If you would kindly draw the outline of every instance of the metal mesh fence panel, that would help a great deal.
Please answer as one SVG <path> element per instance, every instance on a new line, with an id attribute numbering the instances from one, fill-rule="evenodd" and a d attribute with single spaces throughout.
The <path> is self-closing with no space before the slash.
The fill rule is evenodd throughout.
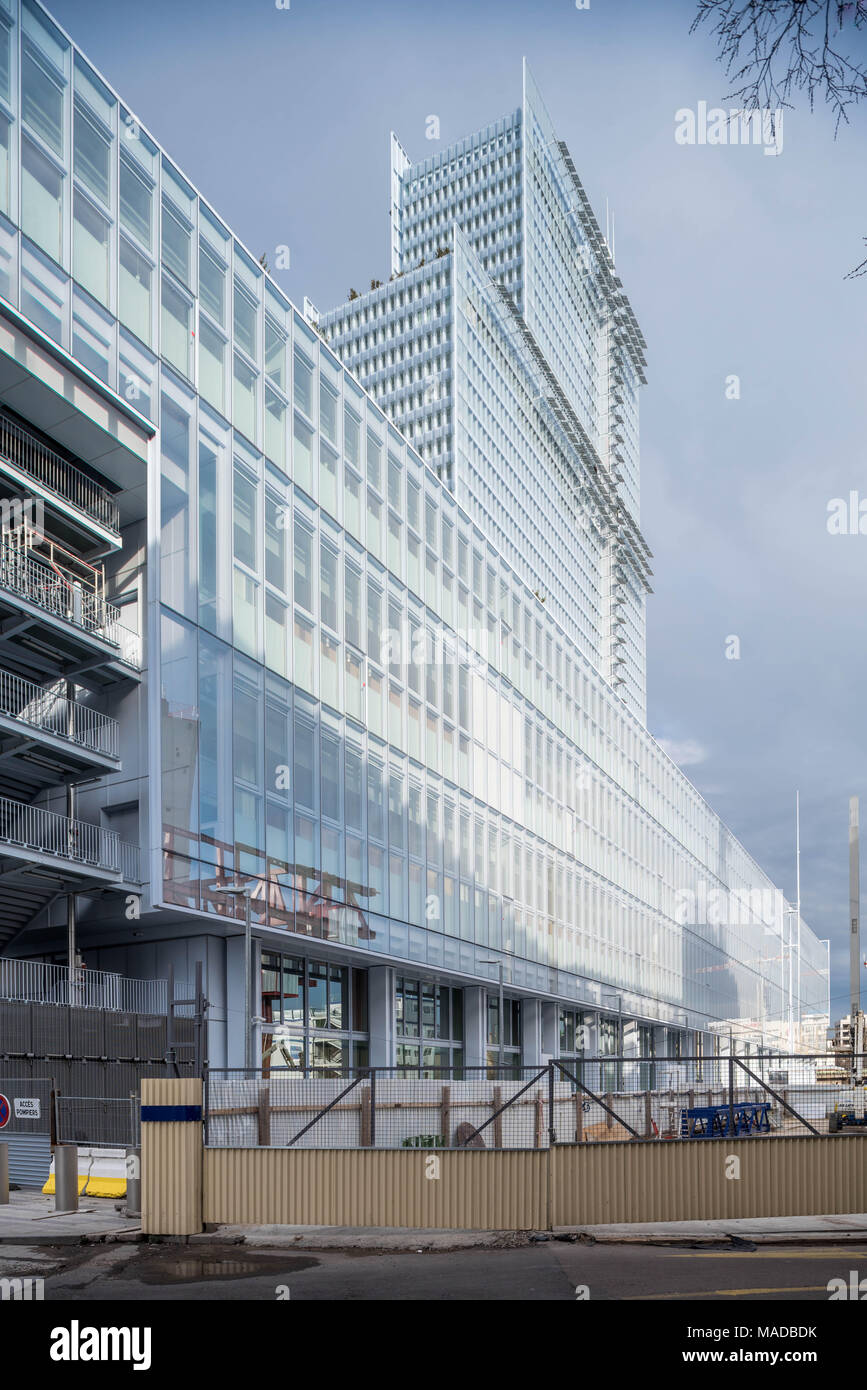
<path id="1" fill-rule="evenodd" d="M 28 1053 L 33 1051 L 32 1042 L 31 1009 L 27 1003 L 0 1001 L 0 1041 L 4 1051 L 15 1053 Z"/>
<path id="2" fill-rule="evenodd" d="M 101 1099 L 90 1097 L 60 1095 L 57 1101 L 57 1140 L 62 1143 L 76 1143 L 92 1147 L 114 1147 L 139 1146 L 140 1140 L 139 1107 L 129 1099 Z"/>
<path id="3" fill-rule="evenodd" d="M 536 1149 L 558 1144 L 664 1139 L 691 1140 L 737 1137 L 761 1138 L 812 1133 L 863 1133 L 867 1138 L 867 1057 L 838 1066 L 830 1054 L 784 1058 L 578 1058 L 534 1068 L 429 1068 L 420 1073 L 398 1068 L 333 1069 L 208 1070 L 206 1078 L 206 1141 L 211 1147 L 400 1148 L 453 1148 Z"/>

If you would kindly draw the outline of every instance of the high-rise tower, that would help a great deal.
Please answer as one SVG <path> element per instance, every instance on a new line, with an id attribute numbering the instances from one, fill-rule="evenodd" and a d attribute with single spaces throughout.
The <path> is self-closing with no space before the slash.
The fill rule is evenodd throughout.
<path id="1" fill-rule="evenodd" d="M 645 718 L 645 595 L 649 588 L 649 552 L 639 526 L 638 387 L 645 380 L 644 341 L 567 148 L 558 138 L 525 62 L 521 105 L 513 113 L 424 161 L 413 164 L 394 134 L 391 143 L 391 280 L 321 317 L 329 340 L 487 533 L 492 530 L 509 562 L 636 715 Z"/>

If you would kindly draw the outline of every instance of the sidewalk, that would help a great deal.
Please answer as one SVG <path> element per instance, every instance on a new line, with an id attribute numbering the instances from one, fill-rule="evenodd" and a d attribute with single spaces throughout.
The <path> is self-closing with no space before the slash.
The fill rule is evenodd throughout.
<path id="1" fill-rule="evenodd" d="M 442 1250 L 477 1248 L 509 1248 L 542 1240 L 567 1240 L 612 1244 L 698 1244 L 716 1246 L 744 1241 L 755 1245 L 867 1242 L 867 1214 L 826 1216 L 755 1218 L 726 1221 L 605 1225 L 557 1228 L 552 1232 L 523 1232 L 293 1226 L 224 1226 L 189 1239 L 191 1243 L 243 1243 L 249 1246 L 314 1250 L 376 1250 L 401 1251 Z"/>
<path id="2" fill-rule="evenodd" d="M 410 1251 L 512 1248 L 540 1241 L 581 1241 L 587 1243 L 664 1245 L 675 1244 L 722 1246 L 745 1242 L 758 1245 L 867 1242 L 867 1214 L 756 1218 L 702 1222 L 619 1224 L 555 1228 L 554 1232 L 438 1230 L 271 1225 L 251 1226 L 226 1225 L 189 1237 L 155 1237 L 162 1242 L 197 1245 L 242 1244 L 255 1247 L 331 1250 Z M 9 1206 L 0 1206 L 0 1246 L 71 1245 L 148 1239 L 142 1236 L 140 1219 L 125 1216 L 113 1199 L 83 1198 L 77 1213 L 54 1213 L 54 1198 L 35 1191 L 12 1191 Z"/>
<path id="3" fill-rule="evenodd" d="M 140 1219 L 127 1217 L 116 1209 L 116 1199 L 80 1198 L 79 1211 L 70 1213 L 54 1213 L 55 1199 L 36 1190 L 17 1190 L 10 1192 L 9 1205 L 0 1205 L 0 1245 L 74 1245 L 96 1241 L 125 1232 L 140 1231 Z"/>

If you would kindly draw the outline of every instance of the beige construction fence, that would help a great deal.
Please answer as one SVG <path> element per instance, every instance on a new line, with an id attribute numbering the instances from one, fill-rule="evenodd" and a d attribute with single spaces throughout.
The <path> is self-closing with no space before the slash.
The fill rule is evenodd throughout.
<path id="1" fill-rule="evenodd" d="M 636 1139 L 603 1143 L 559 1143 L 545 1149 L 460 1150 L 242 1147 L 204 1148 L 200 1081 L 159 1079 L 142 1082 L 142 1179 L 143 1231 L 152 1234 L 193 1234 L 208 1224 L 269 1224 L 527 1230 L 617 1223 L 850 1213 L 867 1210 L 867 1134 L 779 1136 L 772 1144 L 755 1137 L 696 1141 Z"/>

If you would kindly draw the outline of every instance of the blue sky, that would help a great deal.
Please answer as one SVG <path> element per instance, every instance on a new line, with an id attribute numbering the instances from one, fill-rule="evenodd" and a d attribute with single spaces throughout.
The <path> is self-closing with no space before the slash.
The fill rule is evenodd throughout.
<path id="1" fill-rule="evenodd" d="M 601 221 L 607 196 L 615 214 L 617 266 L 648 342 L 649 382 L 642 399 L 642 525 L 655 556 L 655 591 L 648 608 L 649 726 L 680 753 L 688 775 L 787 894 L 794 894 L 794 798 L 801 792 L 803 914 L 832 945 L 832 1018 L 848 1011 L 848 795 L 867 795 L 865 593 L 866 535 L 829 535 L 827 503 L 854 490 L 867 501 L 865 442 L 867 280 L 845 281 L 867 235 L 866 106 L 834 137 L 833 117 L 802 102 L 785 114 L 781 155 L 769 158 L 757 147 L 678 145 L 674 112 L 699 104 L 734 106 L 708 30 L 689 36 L 690 0 L 594 0 L 582 11 L 570 0 L 441 0 L 434 6 L 379 0 L 293 0 L 286 11 L 270 0 L 151 0 L 146 6 L 109 0 L 53 0 L 53 13 L 241 238 L 257 253 L 289 244 L 292 268 L 276 275 L 293 299 L 329 307 L 388 272 L 388 133 L 394 128 L 412 157 L 421 158 L 519 105 L 522 55 L 526 55 Z M 441 142 L 424 137 L 429 114 L 440 117 Z M 740 377 L 740 399 L 726 399 L 726 377 Z M 726 660 L 726 638 L 740 638 L 740 660 Z"/>

